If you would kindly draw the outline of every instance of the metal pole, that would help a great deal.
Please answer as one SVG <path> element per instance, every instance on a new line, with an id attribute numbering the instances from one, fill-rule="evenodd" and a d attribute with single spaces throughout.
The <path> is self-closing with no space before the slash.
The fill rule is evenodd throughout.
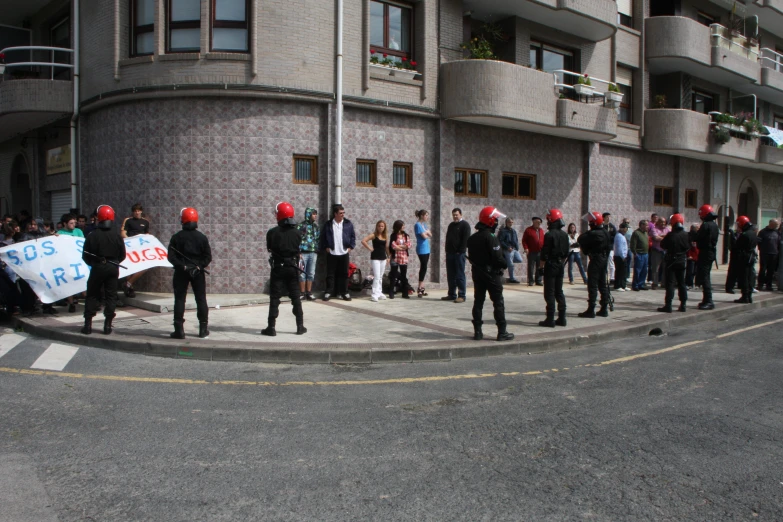
<path id="1" fill-rule="evenodd" d="M 79 150 L 77 132 L 77 123 L 79 116 L 79 99 L 80 49 L 79 40 L 80 36 L 79 27 L 79 18 L 80 14 L 79 3 L 80 0 L 73 0 L 73 90 L 73 113 L 70 122 L 71 164 L 71 208 L 78 208 L 82 210 L 77 204 L 79 197 L 77 197 L 77 173 L 78 163 L 77 158 Z"/>
<path id="2" fill-rule="evenodd" d="M 335 157 L 336 155 L 335 176 L 335 204 L 341 204 L 342 178 L 342 136 L 343 114 L 343 0 L 337 0 L 337 45 L 336 76 L 336 103 L 337 103 Z"/>

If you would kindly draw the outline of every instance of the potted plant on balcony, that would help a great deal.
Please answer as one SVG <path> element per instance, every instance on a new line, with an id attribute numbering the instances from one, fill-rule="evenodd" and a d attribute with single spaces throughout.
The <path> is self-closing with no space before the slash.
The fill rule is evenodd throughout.
<path id="1" fill-rule="evenodd" d="M 574 91 L 579 95 L 590 96 L 595 92 L 588 74 L 585 74 L 578 77 L 578 81 L 573 87 Z"/>
<path id="2" fill-rule="evenodd" d="M 622 102 L 624 96 L 617 85 L 612 83 L 613 84 L 609 84 L 608 89 L 606 93 L 606 97 L 607 103 L 611 108 L 617 108 Z"/>
<path id="3" fill-rule="evenodd" d="M 731 135 L 728 129 L 722 127 L 718 125 L 714 125 L 712 131 L 713 137 L 716 143 L 722 145 L 728 143 L 731 139 Z"/>

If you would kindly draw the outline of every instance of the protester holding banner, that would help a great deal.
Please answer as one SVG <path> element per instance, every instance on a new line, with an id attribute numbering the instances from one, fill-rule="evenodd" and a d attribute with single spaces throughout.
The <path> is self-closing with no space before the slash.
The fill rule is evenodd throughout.
<path id="1" fill-rule="evenodd" d="M 130 238 L 142 234 L 148 234 L 150 225 L 149 221 L 143 218 L 143 206 L 139 203 L 132 205 L 132 217 L 126 218 L 123 222 L 121 232 L 122 238 Z M 141 271 L 130 276 L 126 281 L 123 288 L 125 296 L 131 298 L 135 298 L 135 291 L 132 285 L 142 276 L 145 271 Z"/>
<path id="2" fill-rule="evenodd" d="M 85 237 L 81 229 L 77 228 L 77 217 L 70 213 L 68 214 L 64 214 L 61 219 L 62 228 L 57 233 L 60 235 L 66 235 L 74 237 Z M 68 312 L 73 314 L 76 310 L 77 300 L 71 296 L 66 298 L 68 305 Z"/>
<path id="3" fill-rule="evenodd" d="M 105 297 L 104 317 L 105 317 L 103 333 L 107 335 L 112 332 L 112 322 L 115 315 L 119 274 L 119 265 L 126 257 L 125 243 L 116 230 L 112 227 L 115 216 L 114 210 L 107 205 L 102 205 L 97 209 L 98 229 L 87 238 L 84 243 L 82 258 L 85 263 L 91 267 L 87 285 L 87 297 L 84 315 L 85 322 L 81 332 L 87 335 L 92 334 L 92 320 L 98 309 L 102 290 Z"/>

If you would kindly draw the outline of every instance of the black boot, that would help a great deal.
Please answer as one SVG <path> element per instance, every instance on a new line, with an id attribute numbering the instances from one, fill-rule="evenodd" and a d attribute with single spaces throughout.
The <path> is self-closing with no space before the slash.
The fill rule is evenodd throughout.
<path id="1" fill-rule="evenodd" d="M 476 322 L 478 321 L 472 321 L 472 322 L 474 326 L 474 335 L 473 339 L 478 341 L 483 339 L 482 325 L 483 323 L 482 321 Z"/>
<path id="2" fill-rule="evenodd" d="M 170 335 L 171 338 L 178 339 L 184 339 L 185 337 L 184 328 L 183 326 L 184 322 L 175 322 L 174 325 L 174 331 Z"/>
<path id="3" fill-rule="evenodd" d="M 563 327 L 567 326 L 566 315 L 566 314 L 565 310 L 559 310 L 558 313 L 558 318 L 555 322 L 556 325 L 559 326 Z"/>
<path id="4" fill-rule="evenodd" d="M 554 311 L 551 312 L 547 311 L 547 315 L 545 320 L 538 323 L 539 326 L 543 327 L 547 327 L 554 328 L 556 324 L 554 318 Z"/>
<path id="5" fill-rule="evenodd" d="M 262 330 L 261 331 L 261 335 L 270 336 L 276 336 L 276 331 L 274 326 L 268 326 L 268 327 Z"/>
<path id="6" fill-rule="evenodd" d="M 583 312 L 578 314 L 579 317 L 584 318 L 594 318 L 596 317 L 595 310 L 595 306 L 594 304 L 590 304 L 587 309 L 587 310 Z"/>
<path id="7" fill-rule="evenodd" d="M 306 333 L 307 331 L 303 324 L 303 316 L 298 316 L 296 319 L 297 329 L 296 334 L 298 335 L 302 335 Z"/>
<path id="8" fill-rule="evenodd" d="M 508 341 L 514 339 L 514 334 L 507 332 L 505 323 L 501 325 L 498 325 L 497 341 Z"/>
<path id="9" fill-rule="evenodd" d="M 746 297 L 744 296 L 739 299 L 733 301 L 736 303 L 747 304 L 752 302 Z"/>
<path id="10" fill-rule="evenodd" d="M 671 303 L 667 303 L 662 307 L 657 308 L 658 313 L 659 312 L 666 313 L 672 313 L 672 308 Z"/>
<path id="11" fill-rule="evenodd" d="M 713 310 L 715 307 L 714 303 L 712 301 L 708 302 L 703 302 L 698 305 L 698 309 L 701 310 Z"/>
<path id="12" fill-rule="evenodd" d="M 596 314 L 597 316 L 604 317 L 608 317 L 608 312 L 607 305 L 603 304 L 601 304 L 601 306 L 599 310 Z"/>
<path id="13" fill-rule="evenodd" d="M 112 333 L 112 322 L 116 314 L 113 314 L 109 316 L 105 316 L 103 332 L 106 336 Z"/>
<path id="14" fill-rule="evenodd" d="M 92 317 L 85 317 L 84 325 L 81 331 L 82 334 L 89 335 L 92 333 Z"/>
<path id="15" fill-rule="evenodd" d="M 685 302 L 681 302 L 681 303 L 678 309 L 678 312 L 686 312 L 686 306 Z"/>
<path id="16" fill-rule="evenodd" d="M 208 323 L 207 321 L 203 321 L 199 323 L 199 338 L 206 339 L 209 337 Z"/>

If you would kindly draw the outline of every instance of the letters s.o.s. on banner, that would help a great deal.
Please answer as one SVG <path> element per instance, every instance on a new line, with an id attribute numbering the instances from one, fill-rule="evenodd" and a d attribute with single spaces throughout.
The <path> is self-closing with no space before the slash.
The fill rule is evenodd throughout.
<path id="1" fill-rule="evenodd" d="M 44 304 L 48 304 L 85 291 L 90 268 L 81 258 L 85 239 L 71 236 L 54 235 L 34 240 L 17 243 L 0 249 L 0 258 L 11 270 L 28 283 Z M 167 258 L 167 251 L 156 237 L 147 234 L 125 239 L 126 259 L 120 263 L 127 268 L 119 268 L 119 277 L 125 277 L 153 267 L 172 267 Z"/>

